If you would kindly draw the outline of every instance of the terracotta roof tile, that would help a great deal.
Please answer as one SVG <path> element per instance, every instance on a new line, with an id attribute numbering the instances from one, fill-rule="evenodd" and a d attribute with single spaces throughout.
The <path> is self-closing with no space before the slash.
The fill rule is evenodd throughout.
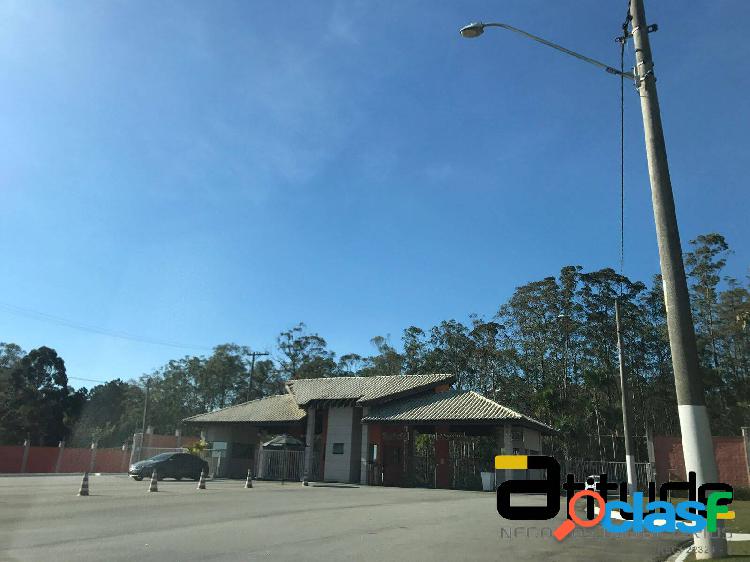
<path id="1" fill-rule="evenodd" d="M 183 421 L 188 423 L 245 422 L 288 423 L 298 422 L 304 418 L 306 414 L 297 404 L 293 396 L 287 394 L 272 396 L 247 402 L 212 412 L 198 415 L 187 418 Z"/>
<path id="2" fill-rule="evenodd" d="M 551 427 L 499 404 L 473 391 L 451 391 L 440 393 L 432 393 L 399 399 L 385 404 L 371 407 L 367 415 L 361 420 L 366 423 L 391 422 L 413 423 L 424 422 L 440 422 L 516 420 L 521 424 L 529 425 L 546 432 L 554 431 Z"/>
<path id="3" fill-rule="evenodd" d="M 360 377 L 339 377 L 291 380 L 287 384 L 290 391 L 294 396 L 300 406 L 304 406 L 313 400 L 356 400 L 359 405 L 383 401 L 401 396 L 404 393 L 412 393 L 430 389 L 442 384 L 452 384 L 456 378 L 450 374 L 430 374 L 426 375 L 407 375 Z"/>

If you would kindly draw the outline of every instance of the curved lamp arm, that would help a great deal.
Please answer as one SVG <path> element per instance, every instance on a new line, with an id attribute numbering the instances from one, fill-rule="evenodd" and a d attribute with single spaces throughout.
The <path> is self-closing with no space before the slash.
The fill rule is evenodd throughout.
<path id="1" fill-rule="evenodd" d="M 485 27 L 497 27 L 509 30 L 519 34 L 550 47 L 577 58 L 583 61 L 599 67 L 611 74 L 623 76 L 631 79 L 635 79 L 634 74 L 629 72 L 622 72 L 606 64 L 561 46 L 542 38 L 507 24 L 495 22 L 489 23 L 476 22 L 461 28 L 460 32 L 463 37 L 468 38 L 475 38 L 479 36 L 483 33 Z"/>

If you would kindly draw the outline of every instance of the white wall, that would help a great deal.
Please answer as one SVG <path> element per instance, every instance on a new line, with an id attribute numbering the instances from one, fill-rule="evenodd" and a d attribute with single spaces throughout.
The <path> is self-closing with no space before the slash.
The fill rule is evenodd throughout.
<path id="1" fill-rule="evenodd" d="M 328 413 L 325 460 L 324 479 L 329 481 L 350 482 L 352 452 L 352 440 L 353 410 L 352 406 L 344 408 L 329 408 Z M 344 449 L 343 454 L 333 454 L 334 443 L 344 443 Z"/>

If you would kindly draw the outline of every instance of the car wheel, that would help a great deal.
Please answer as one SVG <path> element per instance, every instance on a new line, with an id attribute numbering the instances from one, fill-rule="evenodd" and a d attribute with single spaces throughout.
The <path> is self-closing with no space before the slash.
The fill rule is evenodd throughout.
<path id="1" fill-rule="evenodd" d="M 143 476 L 132 476 L 132 478 L 136 481 L 141 481 L 143 480 Z"/>
<path id="2" fill-rule="evenodd" d="M 177 481 L 181 481 L 182 480 L 182 476 L 175 476 L 175 480 Z"/>

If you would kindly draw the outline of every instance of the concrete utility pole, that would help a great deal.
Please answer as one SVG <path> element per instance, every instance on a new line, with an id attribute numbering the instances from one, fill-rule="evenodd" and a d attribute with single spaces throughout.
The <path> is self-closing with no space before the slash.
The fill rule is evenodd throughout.
<path id="1" fill-rule="evenodd" d="M 624 351 L 620 313 L 619 300 L 615 300 L 615 313 L 620 379 L 622 412 L 623 420 L 623 432 L 624 436 L 627 474 L 628 484 L 628 491 L 631 495 L 637 488 L 637 484 L 632 436 L 630 432 L 631 422 L 631 405 L 624 364 Z"/>
<path id="2" fill-rule="evenodd" d="M 270 354 L 267 352 L 251 352 L 251 367 L 249 379 L 248 392 L 247 399 L 249 402 L 252 398 L 251 395 L 255 361 L 256 361 L 256 357 L 264 356 L 268 356 Z"/>
<path id="3" fill-rule="evenodd" d="M 636 81 L 641 103 L 649 174 L 664 290 L 667 320 L 686 470 L 695 472 L 698 486 L 718 479 L 711 434 L 700 370 L 686 279 L 659 106 L 643 0 L 630 0 L 630 12 L 636 59 Z M 711 537 L 706 532 L 695 535 L 696 556 L 700 559 L 727 556 L 726 540 L 721 536 Z"/>
<path id="4" fill-rule="evenodd" d="M 145 438 L 147 426 L 148 405 L 149 399 L 149 387 L 150 379 L 146 379 L 145 386 L 144 407 L 143 412 L 142 423 L 141 442 L 139 447 L 138 456 L 138 460 L 143 460 L 143 451 L 145 443 Z"/>
<path id="5" fill-rule="evenodd" d="M 630 0 L 629 8 L 636 58 L 635 73 L 620 71 L 606 64 L 504 23 L 487 23 L 475 22 L 461 28 L 460 33 L 465 38 L 481 37 L 487 27 L 502 28 L 521 35 L 603 69 L 609 73 L 635 80 L 640 97 L 644 127 L 646 149 L 664 292 L 667 320 L 686 470 L 695 472 L 698 485 L 708 482 L 716 482 L 718 477 L 713 451 L 713 446 L 700 371 L 686 279 L 659 107 L 646 19 L 642 0 Z M 705 533 L 695 536 L 696 556 L 701 559 L 726 556 L 726 540 L 721 537 L 721 525 L 716 537 L 709 538 Z"/>
<path id="6" fill-rule="evenodd" d="M 143 411 L 142 422 L 142 435 L 145 436 L 148 410 L 149 394 L 149 385 L 150 381 L 147 379 L 145 383 L 144 407 Z"/>

